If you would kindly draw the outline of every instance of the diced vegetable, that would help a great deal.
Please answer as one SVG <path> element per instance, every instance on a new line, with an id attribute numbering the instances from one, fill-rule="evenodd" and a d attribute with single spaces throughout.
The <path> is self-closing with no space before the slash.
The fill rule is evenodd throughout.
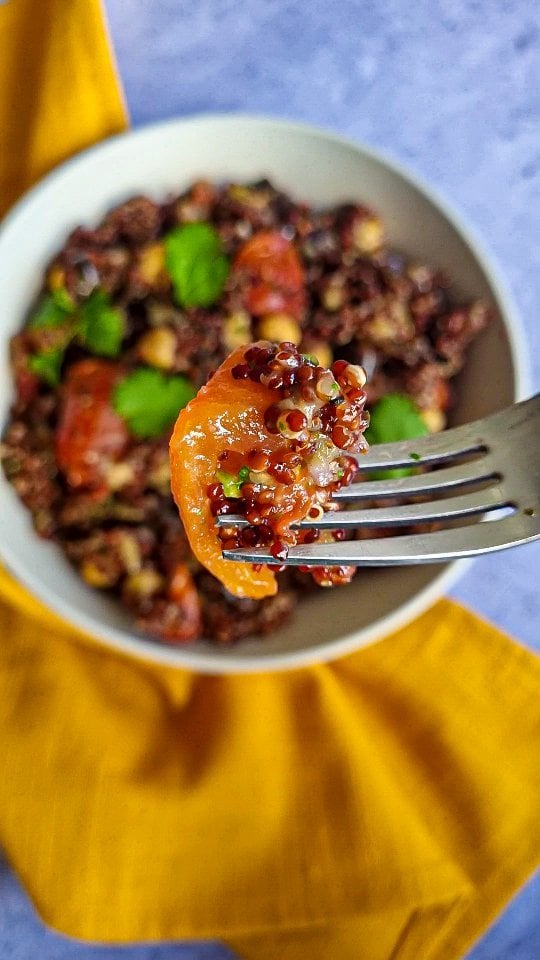
<path id="1" fill-rule="evenodd" d="M 264 230 L 257 233 L 244 244 L 234 261 L 234 267 L 250 280 L 245 292 L 245 305 L 253 316 L 264 316 L 270 314 L 288 314 L 293 321 L 301 319 L 305 306 L 305 272 L 294 245 L 277 230 Z M 276 334 L 271 339 L 276 340 Z"/>
<path id="2" fill-rule="evenodd" d="M 71 365 L 62 388 L 62 399 L 59 421 L 56 432 L 56 456 L 58 464 L 72 488 L 84 487 L 105 493 L 109 491 L 106 479 L 110 464 L 121 457 L 129 441 L 129 436 L 124 420 L 112 409 L 111 396 L 122 370 L 117 364 L 89 358 Z"/>

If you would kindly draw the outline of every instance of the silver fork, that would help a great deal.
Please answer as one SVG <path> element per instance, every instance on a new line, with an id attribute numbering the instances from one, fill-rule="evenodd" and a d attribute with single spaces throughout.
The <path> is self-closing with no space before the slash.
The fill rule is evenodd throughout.
<path id="1" fill-rule="evenodd" d="M 453 523 L 451 528 L 378 538 L 299 545 L 291 549 L 285 563 L 289 565 L 360 566 L 386 566 L 438 562 L 487 553 L 520 545 L 540 538 L 540 393 L 531 398 L 481 420 L 420 439 L 373 446 L 367 454 L 357 456 L 361 472 L 414 466 L 434 468 L 426 472 L 398 478 L 355 483 L 336 492 L 332 500 L 340 505 L 390 498 L 408 499 L 420 496 L 429 500 L 393 506 L 375 506 L 325 513 L 320 519 L 303 521 L 298 528 L 315 528 L 320 530 L 390 528 L 428 523 Z M 224 558 L 255 563 L 276 563 L 266 548 L 244 548 L 223 550 Z M 228 515 L 216 518 L 217 526 L 245 526 L 248 522 L 240 516 Z M 470 519 L 491 521 L 471 524 Z"/>

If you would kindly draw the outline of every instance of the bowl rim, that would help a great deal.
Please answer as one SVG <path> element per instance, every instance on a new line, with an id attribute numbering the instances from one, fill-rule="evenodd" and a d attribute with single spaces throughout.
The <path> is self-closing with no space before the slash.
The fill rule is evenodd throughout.
<path id="1" fill-rule="evenodd" d="M 194 127 L 208 125 L 229 127 L 238 123 L 310 136 L 344 147 L 366 157 L 414 187 L 448 222 L 471 250 L 492 287 L 508 339 L 514 378 L 514 401 L 525 398 L 530 391 L 530 368 L 523 325 L 513 297 L 506 284 L 498 261 L 466 219 L 451 206 L 440 192 L 398 161 L 362 142 L 317 125 L 282 118 L 240 112 L 215 114 L 211 112 L 170 118 L 124 131 L 101 141 L 67 159 L 42 178 L 14 204 L 0 224 L 0 257 L 3 244 L 8 241 L 11 227 L 66 171 L 82 166 L 94 155 L 111 149 L 127 140 L 137 142 L 169 127 Z M 76 620 L 68 604 L 42 589 L 35 577 L 10 557 L 5 545 L 0 542 L 0 556 L 5 567 L 28 589 L 70 626 L 88 633 L 99 644 L 145 662 L 156 663 L 204 674 L 241 674 L 288 670 L 336 659 L 385 638 L 414 620 L 447 592 L 472 564 L 472 558 L 449 562 L 429 584 L 395 610 L 358 631 L 308 649 L 266 654 L 258 649 L 256 657 L 227 651 L 227 657 L 220 656 L 219 649 L 190 654 L 189 646 L 165 646 L 135 635 L 131 637 L 113 626 L 101 631 L 91 616 L 76 610 Z"/>

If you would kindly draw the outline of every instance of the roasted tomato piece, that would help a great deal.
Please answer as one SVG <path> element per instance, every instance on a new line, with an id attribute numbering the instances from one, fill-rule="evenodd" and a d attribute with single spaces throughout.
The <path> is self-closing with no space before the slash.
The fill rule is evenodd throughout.
<path id="1" fill-rule="evenodd" d="M 241 455 L 260 443 L 262 437 L 274 450 L 280 441 L 279 437 L 270 437 L 266 430 L 263 417 L 265 409 L 278 397 L 277 392 L 252 381 L 234 381 L 231 371 L 243 358 L 246 349 L 241 347 L 229 357 L 197 395 L 180 413 L 171 440 L 171 483 L 172 491 L 194 554 L 224 585 L 234 596 L 259 598 L 275 594 L 277 586 L 274 574 L 265 568 L 255 572 L 250 565 L 223 560 L 221 555 L 222 543 L 219 537 L 206 488 L 213 484 L 220 456 L 227 445 Z"/>
<path id="2" fill-rule="evenodd" d="M 340 360 L 327 371 L 287 342 L 276 345 L 262 340 L 252 346 L 238 348 L 180 414 L 170 443 L 172 488 L 191 547 L 197 558 L 234 596 L 260 598 L 277 592 L 273 569 L 222 559 L 222 549 L 249 546 L 267 548 L 277 567 L 287 558 L 289 547 L 303 539 L 317 539 L 317 530 L 298 531 L 294 525 L 304 518 L 318 519 L 330 504 L 332 493 L 353 479 L 357 462 L 349 455 L 367 448 L 363 435 L 369 419 L 365 413 L 364 370 Z M 216 515 L 240 514 L 248 521 L 248 527 L 216 527 Z M 338 582 L 328 574 L 325 584 Z M 355 570 L 346 570 L 348 581 Z"/>
<path id="3" fill-rule="evenodd" d="M 114 410 L 111 402 L 112 392 L 124 372 L 118 364 L 95 359 L 85 359 L 75 363 L 69 368 L 66 379 L 61 389 L 61 405 L 55 445 L 57 462 L 72 488 L 87 488 L 97 492 L 107 492 L 106 476 L 110 465 L 121 457 L 129 442 L 129 434 L 125 422 Z"/>
<path id="4" fill-rule="evenodd" d="M 245 306 L 253 316 L 260 316 L 281 312 L 288 313 L 298 320 L 302 317 L 305 307 L 305 285 L 306 281 L 304 269 L 293 243 L 276 230 L 264 230 L 257 233 L 244 244 L 238 253 L 233 266 L 246 277 Z"/>

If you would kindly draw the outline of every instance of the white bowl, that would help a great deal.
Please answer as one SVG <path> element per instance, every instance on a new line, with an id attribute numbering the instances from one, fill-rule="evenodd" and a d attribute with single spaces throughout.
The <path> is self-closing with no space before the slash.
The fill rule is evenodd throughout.
<path id="1" fill-rule="evenodd" d="M 0 288 L 2 295 L 0 358 L 0 424 L 5 425 L 12 395 L 8 364 L 8 338 L 21 327 L 29 304 L 39 289 L 45 265 L 76 224 L 96 224 L 111 206 L 138 192 L 162 198 L 169 192 L 178 192 L 196 178 L 252 180 L 267 176 L 295 197 L 323 206 L 350 199 L 365 201 L 382 215 L 391 244 L 411 256 L 437 265 L 455 281 L 455 293 L 466 298 L 485 297 L 497 307 L 497 320 L 473 345 L 459 383 L 459 399 L 453 422 L 465 422 L 504 407 L 522 396 L 525 365 L 520 326 L 513 307 L 495 271 L 471 234 L 425 185 L 370 150 L 326 132 L 289 122 L 240 116 L 206 116 L 157 124 L 110 139 L 61 166 L 31 191 L 11 212 L 0 231 Z M 222 649 L 205 642 L 179 647 L 166 646 L 137 635 L 120 605 L 83 584 L 55 544 L 43 541 L 34 534 L 29 516 L 0 471 L 0 552 L 10 571 L 51 609 L 109 646 L 139 657 L 202 672 L 223 673 L 286 669 L 339 656 L 378 640 L 416 617 L 446 591 L 467 566 L 467 562 L 359 572 L 351 587 L 320 592 L 300 605 L 291 623 L 273 634 Z"/>

